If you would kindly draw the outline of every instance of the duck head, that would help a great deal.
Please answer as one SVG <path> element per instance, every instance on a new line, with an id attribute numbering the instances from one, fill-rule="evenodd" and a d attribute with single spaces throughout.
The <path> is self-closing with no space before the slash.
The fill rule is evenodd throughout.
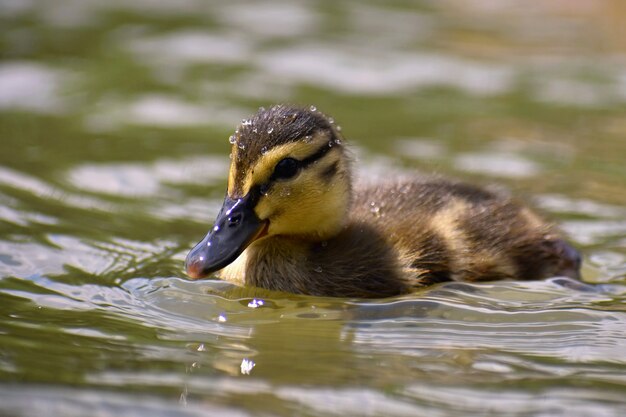
<path id="1" fill-rule="evenodd" d="M 350 201 L 351 190 L 350 163 L 341 137 L 333 121 L 313 108 L 306 109 L 282 105 L 278 105 L 266 110 L 262 109 L 249 119 L 245 119 L 230 138 L 231 148 L 231 163 L 228 178 L 227 191 L 224 202 L 211 230 L 189 253 L 186 259 L 186 271 L 191 279 L 203 278 L 233 262 L 249 246 L 273 236 L 290 236 L 313 241 L 321 241 L 331 238 L 339 232 L 345 222 Z"/>

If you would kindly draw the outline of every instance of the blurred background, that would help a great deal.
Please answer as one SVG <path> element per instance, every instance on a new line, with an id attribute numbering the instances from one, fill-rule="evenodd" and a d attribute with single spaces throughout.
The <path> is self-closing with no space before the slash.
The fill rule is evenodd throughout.
<path id="1" fill-rule="evenodd" d="M 626 3 L 622 0 L 442 0 L 340 1 L 69 0 L 0 0 L 0 415 L 82 415 L 95 409 L 101 415 L 250 415 L 461 415 L 490 411 L 497 415 L 620 415 L 626 405 L 625 281 L 626 277 Z M 208 229 L 220 205 L 228 170 L 229 136 L 237 124 L 260 107 L 282 102 L 315 106 L 335 119 L 357 157 L 361 175 L 375 176 L 405 170 L 444 174 L 484 184 L 500 183 L 559 223 L 585 257 L 585 281 L 605 285 L 599 293 L 583 294 L 545 283 L 479 285 L 462 295 L 442 289 L 379 303 L 253 293 L 228 298 L 218 293 L 228 285 L 212 280 L 196 283 L 185 282 L 181 265 L 188 250 Z M 248 306 L 255 295 L 267 300 L 260 310 Z M 257 365 L 243 373 L 243 359 Z"/>

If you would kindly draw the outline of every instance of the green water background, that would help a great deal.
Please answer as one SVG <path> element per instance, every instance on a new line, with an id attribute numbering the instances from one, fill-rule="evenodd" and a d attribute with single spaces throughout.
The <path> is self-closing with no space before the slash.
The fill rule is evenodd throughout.
<path id="1" fill-rule="evenodd" d="M 354 1 L 181 1 L 1 0 L 0 11 L 0 415 L 310 416 L 625 415 L 626 402 L 626 8 L 622 1 Z M 260 107 L 279 102 L 313 105 L 335 118 L 356 156 L 360 174 L 373 177 L 420 170 L 504 186 L 557 221 L 584 255 L 584 278 L 597 286 L 591 291 L 572 290 L 555 281 L 458 286 L 442 285 L 408 296 L 378 301 L 327 299 L 235 289 L 218 281 L 186 282 L 181 266 L 187 251 L 209 228 L 223 197 L 228 161 L 228 137 L 237 123 Z"/>

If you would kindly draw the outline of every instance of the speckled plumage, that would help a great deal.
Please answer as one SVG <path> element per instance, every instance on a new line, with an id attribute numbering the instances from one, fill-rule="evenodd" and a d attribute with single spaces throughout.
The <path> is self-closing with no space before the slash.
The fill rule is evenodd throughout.
<path id="1" fill-rule="evenodd" d="M 327 118 L 317 111 L 308 111 L 284 105 L 276 105 L 267 110 L 263 109 L 248 119 L 244 119 L 229 140 L 235 145 L 233 154 L 238 165 L 252 167 L 262 155 L 277 146 L 311 137 L 316 132 L 320 130 L 332 131 L 332 127 Z M 240 192 L 243 185 L 245 170 L 238 170 L 234 186 Z"/>
<path id="2" fill-rule="evenodd" d="M 530 280 L 562 275 L 578 278 L 580 263 L 578 253 L 562 239 L 554 228 L 525 206 L 501 193 L 438 177 L 415 177 L 389 180 L 383 183 L 352 185 L 350 162 L 342 140 L 333 124 L 318 111 L 285 106 L 275 106 L 244 121 L 235 134 L 229 188 L 230 199 L 255 194 L 252 210 L 265 231 L 246 244 L 246 250 L 218 273 L 222 278 L 241 284 L 302 294 L 355 297 L 385 297 L 409 292 L 414 288 L 445 281 L 482 281 L 504 279 Z M 272 173 L 277 163 L 286 158 L 307 161 L 293 178 L 277 179 Z M 203 276 L 192 261 L 189 268 L 197 278 Z"/>

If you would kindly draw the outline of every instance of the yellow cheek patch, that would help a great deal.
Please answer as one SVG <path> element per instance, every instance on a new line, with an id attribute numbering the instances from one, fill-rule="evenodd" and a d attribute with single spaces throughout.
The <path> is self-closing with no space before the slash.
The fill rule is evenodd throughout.
<path id="1" fill-rule="evenodd" d="M 322 174 L 327 167 L 338 162 L 339 155 L 330 155 L 318 163 L 310 166 L 293 182 L 278 182 L 273 185 L 268 195 L 262 197 L 255 208 L 255 212 L 260 219 L 270 219 L 268 234 L 276 234 L 299 235 L 314 235 L 320 238 L 334 235 L 341 226 L 349 200 L 349 185 L 344 181 L 333 181 L 329 183 L 320 180 Z"/>
<path id="2" fill-rule="evenodd" d="M 254 209 L 255 213 L 259 219 L 264 220 L 269 219 L 272 214 L 274 205 L 270 203 L 269 198 L 261 198 L 258 203 Z"/>

